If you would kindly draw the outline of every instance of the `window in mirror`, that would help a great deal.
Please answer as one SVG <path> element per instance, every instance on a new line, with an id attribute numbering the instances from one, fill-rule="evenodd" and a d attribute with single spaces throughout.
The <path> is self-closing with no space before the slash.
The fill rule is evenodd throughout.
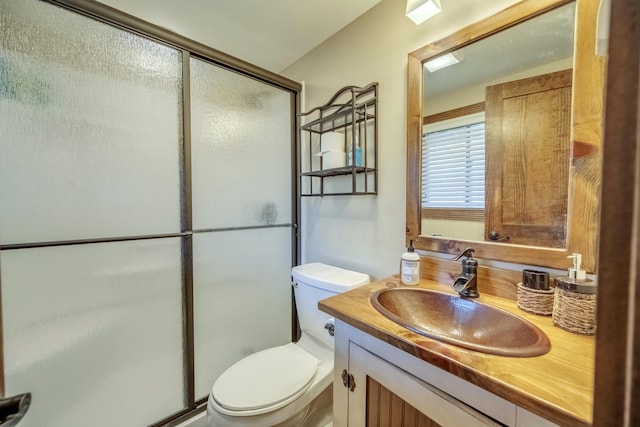
<path id="1" fill-rule="evenodd" d="M 482 221 L 485 202 L 485 126 L 484 112 L 433 122 L 424 127 L 422 154 L 424 161 L 422 165 L 422 205 L 423 217 L 438 219 L 454 219 Z M 434 223 L 434 232 L 438 232 Z"/>

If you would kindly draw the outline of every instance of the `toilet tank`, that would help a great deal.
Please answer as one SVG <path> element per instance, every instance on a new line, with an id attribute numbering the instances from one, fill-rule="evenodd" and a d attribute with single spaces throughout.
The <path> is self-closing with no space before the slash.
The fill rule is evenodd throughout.
<path id="1" fill-rule="evenodd" d="M 297 313 L 302 332 L 315 338 L 333 348 L 333 339 L 324 326 L 332 317 L 318 309 L 318 301 L 366 284 L 370 282 L 369 275 L 321 263 L 310 263 L 293 267 L 292 272 Z"/>

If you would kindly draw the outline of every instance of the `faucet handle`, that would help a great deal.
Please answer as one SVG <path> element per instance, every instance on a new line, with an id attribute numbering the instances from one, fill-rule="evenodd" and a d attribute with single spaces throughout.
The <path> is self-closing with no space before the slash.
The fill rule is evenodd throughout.
<path id="1" fill-rule="evenodd" d="M 456 261 L 460 259 L 460 258 L 464 256 L 468 258 L 468 259 L 472 259 L 473 258 L 473 254 L 475 251 L 473 248 L 469 247 L 460 252 L 454 259 L 453 257 L 452 261 Z"/>

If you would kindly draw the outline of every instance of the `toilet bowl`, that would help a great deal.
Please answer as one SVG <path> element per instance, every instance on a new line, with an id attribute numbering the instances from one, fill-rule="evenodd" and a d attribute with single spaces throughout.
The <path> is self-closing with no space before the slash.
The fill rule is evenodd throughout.
<path id="1" fill-rule="evenodd" d="M 333 371 L 333 338 L 325 326 L 334 320 L 317 309 L 317 301 L 368 283 L 368 275 L 319 263 L 310 263 L 292 268 L 297 311 L 302 333 L 299 341 L 259 351 L 237 362 L 222 373 L 214 383 L 207 404 L 207 418 L 210 425 L 216 427 L 232 426 L 236 427 L 301 426 L 310 427 L 326 425 L 331 419 L 331 406 Z"/>

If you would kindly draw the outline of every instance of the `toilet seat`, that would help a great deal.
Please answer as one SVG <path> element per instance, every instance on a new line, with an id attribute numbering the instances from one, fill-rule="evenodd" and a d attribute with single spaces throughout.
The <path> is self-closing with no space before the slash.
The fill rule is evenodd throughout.
<path id="1" fill-rule="evenodd" d="M 211 394 L 221 413 L 237 416 L 252 416 L 275 410 L 291 403 L 307 390 L 315 378 L 319 363 L 318 359 L 305 351 L 293 342 L 285 345 L 267 349 L 253 354 L 241 360 L 229 368 L 218 378 L 213 386 Z"/>

